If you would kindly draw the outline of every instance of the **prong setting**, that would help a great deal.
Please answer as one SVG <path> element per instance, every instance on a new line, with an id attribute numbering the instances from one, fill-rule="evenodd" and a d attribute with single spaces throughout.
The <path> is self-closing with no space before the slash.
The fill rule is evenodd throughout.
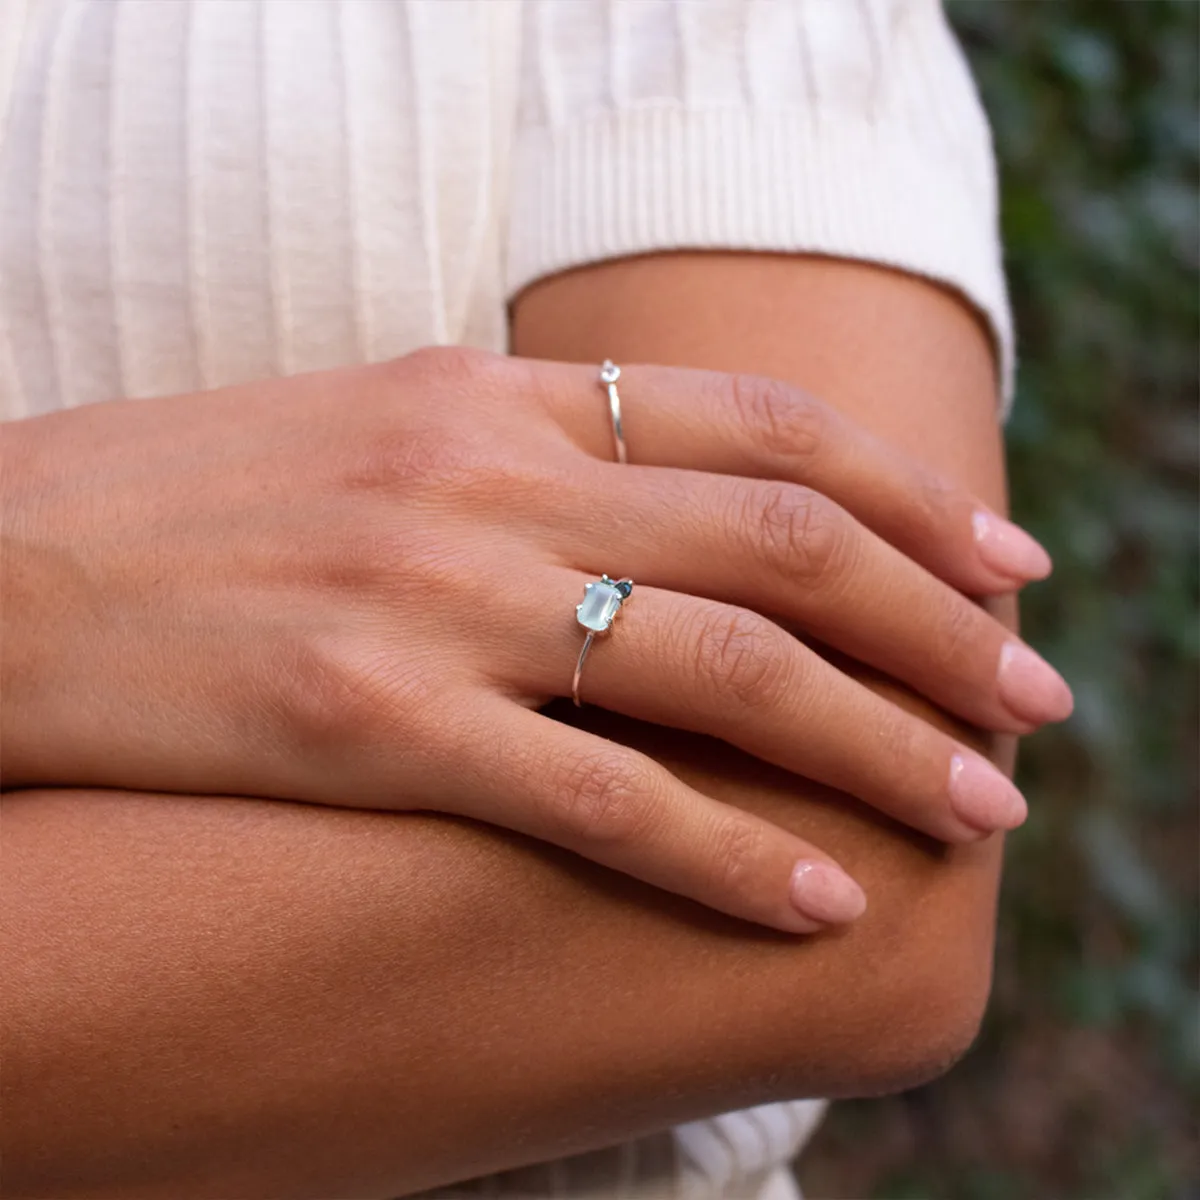
<path id="1" fill-rule="evenodd" d="M 621 607 L 632 591 L 633 581 L 629 579 L 615 581 L 605 574 L 600 580 L 586 584 L 584 600 L 576 607 L 577 622 L 592 633 L 604 633 L 608 631 Z"/>
<path id="2" fill-rule="evenodd" d="M 587 632 L 577 663 L 572 683 L 572 697 L 576 707 L 581 706 L 579 687 L 583 667 L 594 640 L 610 631 L 613 621 L 632 592 L 633 580 L 626 578 L 614 580 L 604 573 L 600 580 L 587 583 L 584 590 L 584 599 L 576 607 L 577 621 Z"/>

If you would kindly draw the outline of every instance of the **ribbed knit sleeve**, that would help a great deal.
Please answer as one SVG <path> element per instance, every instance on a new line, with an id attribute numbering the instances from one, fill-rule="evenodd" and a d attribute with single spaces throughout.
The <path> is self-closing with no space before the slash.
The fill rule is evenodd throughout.
<path id="1" fill-rule="evenodd" d="M 533 0 L 525 8 L 523 86 L 511 184 L 507 284 L 511 295 L 538 277 L 591 261 L 671 248 L 713 248 L 816 253 L 872 261 L 929 277 L 958 290 L 983 314 L 994 337 L 1004 401 L 1011 397 L 1014 350 L 998 232 L 996 175 L 989 128 L 966 64 L 937 0 Z"/>

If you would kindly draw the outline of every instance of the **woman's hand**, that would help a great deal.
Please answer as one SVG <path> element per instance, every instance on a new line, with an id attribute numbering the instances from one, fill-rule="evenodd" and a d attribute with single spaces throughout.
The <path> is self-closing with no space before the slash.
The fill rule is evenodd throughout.
<path id="1" fill-rule="evenodd" d="M 393 363 L 176 398 L 100 405 L 6 426 L 3 715 L 5 785 L 81 785 L 258 795 L 332 803 L 345 794 L 383 808 L 430 807 L 512 827 L 732 914 L 804 932 L 860 913 L 862 894 L 817 848 L 771 824 L 696 793 L 647 756 L 537 714 L 548 699 L 567 694 L 583 634 L 573 615 L 584 585 L 604 573 L 637 581 L 614 634 L 593 651 L 581 684 L 584 700 L 636 717 L 721 737 L 764 759 L 854 795 L 937 838 L 964 842 L 1022 821 L 1024 801 L 984 758 L 853 681 L 762 613 L 769 613 L 911 685 L 955 713 L 991 729 L 1020 733 L 1070 711 L 1070 692 L 1052 669 L 961 594 L 1007 590 L 1048 571 L 1046 557 L 1016 529 L 793 389 L 763 380 L 651 367 L 626 369 L 621 386 L 632 465 L 613 464 L 606 408 L 593 368 L 527 362 L 460 350 L 429 350 Z"/>

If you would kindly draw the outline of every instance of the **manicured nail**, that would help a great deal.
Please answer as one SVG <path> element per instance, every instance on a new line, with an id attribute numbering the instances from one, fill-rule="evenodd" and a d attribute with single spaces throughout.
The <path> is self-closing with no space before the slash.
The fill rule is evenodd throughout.
<path id="1" fill-rule="evenodd" d="M 951 761 L 949 791 L 952 809 L 960 820 L 975 830 L 986 833 L 1016 828 L 1026 819 L 1028 810 L 1025 800 L 1010 780 L 982 756 L 967 752 L 953 754 Z"/>
<path id="2" fill-rule="evenodd" d="M 1004 703 L 1018 719 L 1036 725 L 1065 720 L 1073 710 L 1074 704 L 1071 690 L 1061 675 L 1029 647 L 1017 641 L 1007 641 L 1001 649 L 998 672 L 999 693 Z"/>
<path id="3" fill-rule="evenodd" d="M 838 868 L 826 863 L 810 860 L 802 860 L 796 864 L 791 878 L 790 895 L 792 906 L 804 916 L 821 924 L 840 924 L 850 922 L 862 915 L 866 907 L 866 898 L 861 888 L 847 875 Z"/>
<path id="4" fill-rule="evenodd" d="M 993 571 L 1021 582 L 1043 579 L 1050 574 L 1052 567 L 1050 556 L 1038 542 L 1015 524 L 985 510 L 977 510 L 972 517 L 973 531 L 980 558 Z"/>

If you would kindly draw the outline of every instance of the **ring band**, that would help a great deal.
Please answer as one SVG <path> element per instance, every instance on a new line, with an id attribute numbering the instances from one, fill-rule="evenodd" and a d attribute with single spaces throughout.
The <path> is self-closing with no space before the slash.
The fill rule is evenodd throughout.
<path id="1" fill-rule="evenodd" d="M 576 707 L 582 707 L 579 693 L 579 686 L 584 664 L 596 636 L 605 634 L 611 629 L 612 623 L 633 590 L 633 581 L 627 578 L 614 581 L 605 574 L 599 581 L 586 584 L 584 600 L 576 607 L 577 622 L 588 631 L 576 665 L 572 685 L 572 697 Z"/>
<path id="2" fill-rule="evenodd" d="M 621 373 L 620 368 L 610 360 L 606 359 L 601 366 L 599 376 L 600 383 L 607 388 L 616 460 L 619 464 L 627 464 L 627 451 L 623 432 L 619 394 L 616 385 Z"/>

